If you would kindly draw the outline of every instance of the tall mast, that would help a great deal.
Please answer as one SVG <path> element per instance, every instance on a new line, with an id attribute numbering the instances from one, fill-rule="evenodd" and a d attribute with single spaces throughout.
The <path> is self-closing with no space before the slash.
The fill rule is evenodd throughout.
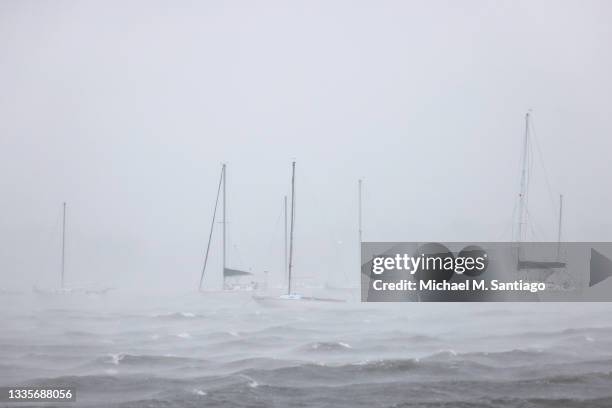
<path id="1" fill-rule="evenodd" d="M 227 174 L 226 165 L 225 162 L 222 166 L 222 182 L 223 180 L 222 189 L 223 196 L 222 219 L 223 228 L 222 237 L 222 255 L 223 261 L 222 263 L 223 285 L 225 288 L 225 273 L 227 261 L 226 240 L 226 206 L 226 182 Z"/>
<path id="2" fill-rule="evenodd" d="M 362 179 L 359 179 L 358 182 L 358 244 L 357 258 L 359 267 L 361 270 L 361 254 L 362 232 Z"/>
<path id="3" fill-rule="evenodd" d="M 62 245 L 61 268 L 61 287 L 63 290 L 64 286 L 65 264 L 65 242 L 66 220 L 66 202 L 64 202 L 63 205 L 62 231 Z"/>
<path id="4" fill-rule="evenodd" d="M 289 252 L 288 275 L 288 295 L 292 294 L 291 293 L 291 278 L 293 262 L 293 235 L 294 231 L 295 209 L 295 161 L 292 162 L 292 172 L 291 195 L 291 206 L 290 229 L 290 241 Z"/>
<path id="5" fill-rule="evenodd" d="M 561 193 L 559 196 L 559 211 L 558 232 L 558 236 L 557 255 L 557 259 L 559 259 L 560 253 L 560 249 L 562 234 L 562 225 L 563 205 L 563 196 Z"/>
<path id="6" fill-rule="evenodd" d="M 221 191 L 222 183 L 224 176 L 224 167 L 222 167 L 221 174 L 219 180 L 219 184 L 212 218 L 208 242 L 204 260 L 200 281 L 199 287 L 200 291 L 202 288 L 203 280 L 206 268 L 209 255 L 210 248 L 215 222 L 218 205 L 220 193 Z"/>
<path id="7" fill-rule="evenodd" d="M 288 257 L 287 259 L 288 253 L 288 228 L 287 230 L 288 224 L 287 199 L 287 197 L 285 194 L 284 199 L 284 249 L 283 268 L 285 279 L 289 278 L 288 277 Z"/>
<path id="8" fill-rule="evenodd" d="M 519 197 L 519 207 L 517 231 L 517 242 L 521 242 L 523 239 L 523 229 L 525 221 L 527 186 L 528 149 L 529 143 L 529 120 L 530 116 L 528 111 L 525 116 L 525 132 L 523 150 L 522 164 L 521 179 Z"/>
<path id="9" fill-rule="evenodd" d="M 362 238 L 362 179 L 359 179 L 358 182 L 358 238 L 359 246 L 361 246 Z"/>

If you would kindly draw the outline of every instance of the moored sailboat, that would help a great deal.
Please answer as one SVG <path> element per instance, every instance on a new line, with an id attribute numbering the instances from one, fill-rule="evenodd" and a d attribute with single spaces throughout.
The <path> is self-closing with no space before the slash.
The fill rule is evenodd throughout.
<path id="1" fill-rule="evenodd" d="M 295 160 L 292 164 L 291 191 L 291 208 L 289 220 L 289 234 L 288 257 L 286 254 L 287 278 L 287 292 L 279 296 L 254 295 L 253 298 L 256 302 L 265 306 L 273 306 L 284 307 L 290 305 L 338 303 L 344 303 L 345 301 L 341 299 L 327 298 L 310 296 L 306 296 L 294 290 L 293 282 L 294 250 L 295 209 Z M 285 205 L 285 212 L 287 207 Z"/>
<path id="2" fill-rule="evenodd" d="M 559 209 L 558 232 L 556 254 L 550 254 L 550 259 L 536 259 L 530 258 L 522 244 L 526 239 L 526 229 L 528 217 L 528 209 L 527 211 L 528 197 L 531 135 L 530 112 L 527 112 L 525 116 L 525 126 L 523 144 L 522 161 L 518 208 L 516 240 L 516 265 L 517 275 L 527 281 L 533 281 L 546 282 L 556 273 L 563 271 L 566 267 L 566 263 L 562 261 L 561 250 L 561 242 L 563 199 L 562 195 L 559 196 Z M 566 286 L 569 284 L 564 277 L 562 286 Z"/>
<path id="3" fill-rule="evenodd" d="M 221 171 L 216 199 L 211 224 L 208 243 L 206 250 L 200 279 L 199 288 L 199 292 L 218 292 L 203 289 L 205 274 L 208 262 L 218 206 L 220 198 L 222 199 L 222 268 L 221 270 L 223 279 L 221 292 L 252 291 L 257 288 L 257 283 L 252 280 L 248 282 L 244 282 L 242 278 L 253 275 L 252 273 L 238 269 L 228 267 L 227 244 L 227 199 L 226 190 L 227 166 L 223 162 Z"/>
<path id="4" fill-rule="evenodd" d="M 32 289 L 35 294 L 44 296 L 49 295 L 77 294 L 94 295 L 102 295 L 114 289 L 109 287 L 100 288 L 90 287 L 85 287 L 67 286 L 65 283 L 66 259 L 66 227 L 67 205 L 65 201 L 62 206 L 62 217 L 61 240 L 61 258 L 60 281 L 60 287 L 56 289 L 43 289 L 34 285 Z"/>

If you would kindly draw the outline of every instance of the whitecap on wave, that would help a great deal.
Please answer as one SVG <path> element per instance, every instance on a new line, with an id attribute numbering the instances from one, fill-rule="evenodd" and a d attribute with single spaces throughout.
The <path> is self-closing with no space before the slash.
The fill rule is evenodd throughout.
<path id="1" fill-rule="evenodd" d="M 114 354 L 109 354 L 110 360 L 109 362 L 115 365 L 119 365 L 122 360 L 126 357 L 126 353 L 118 353 Z"/>
<path id="2" fill-rule="evenodd" d="M 241 374 L 240 376 L 248 381 L 248 386 L 252 388 L 257 388 L 259 385 L 259 383 L 255 380 L 247 375 Z"/>

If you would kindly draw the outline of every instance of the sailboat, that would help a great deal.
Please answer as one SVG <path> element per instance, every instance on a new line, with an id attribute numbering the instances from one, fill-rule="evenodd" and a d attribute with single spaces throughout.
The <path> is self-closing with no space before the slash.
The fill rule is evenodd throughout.
<path id="1" fill-rule="evenodd" d="M 109 287 L 99 289 L 95 288 L 79 287 L 67 287 L 65 283 L 66 257 L 66 222 L 67 206 L 66 202 L 63 202 L 62 209 L 62 218 L 61 241 L 61 258 L 60 281 L 60 285 L 59 289 L 49 290 L 39 288 L 35 285 L 33 288 L 33 292 L 40 295 L 74 294 L 76 293 L 80 293 L 88 295 L 100 295 L 105 294 L 113 289 Z"/>
<path id="2" fill-rule="evenodd" d="M 527 203 L 529 179 L 528 171 L 529 165 L 530 127 L 530 111 L 525 114 L 525 130 L 523 144 L 522 163 L 519 195 L 516 246 L 517 271 L 526 275 L 525 278 L 528 280 L 544 281 L 558 270 L 562 269 L 566 267 L 566 263 L 560 261 L 561 229 L 563 202 L 563 196 L 560 195 L 559 206 L 559 215 L 558 238 L 556 259 L 552 260 L 537 260 L 529 259 L 521 245 L 525 238 L 526 234 L 525 227 L 527 223 Z"/>
<path id="3" fill-rule="evenodd" d="M 337 303 L 344 303 L 345 301 L 341 299 L 324 298 L 308 296 L 305 296 L 300 293 L 293 290 L 292 281 L 293 276 L 294 244 L 295 214 L 295 176 L 296 162 L 292 161 L 291 192 L 291 210 L 289 220 L 290 227 L 289 234 L 288 259 L 286 255 L 287 265 L 287 292 L 279 296 L 270 296 L 254 295 L 253 298 L 256 302 L 265 306 L 283 306 L 291 304 L 314 304 Z M 285 249 L 287 247 L 285 239 Z M 286 213 L 286 205 L 285 207 L 285 215 Z"/>
<path id="4" fill-rule="evenodd" d="M 227 167 L 224 162 L 222 165 L 218 188 L 208 241 L 199 284 L 199 291 L 203 292 L 203 285 L 208 261 L 220 196 L 222 200 L 222 267 L 221 271 L 223 279 L 222 292 L 234 291 L 251 291 L 257 288 L 257 283 L 253 281 L 245 282 L 241 279 L 247 276 L 253 276 L 250 272 L 228 267 L 227 244 L 227 206 L 226 191 Z"/>

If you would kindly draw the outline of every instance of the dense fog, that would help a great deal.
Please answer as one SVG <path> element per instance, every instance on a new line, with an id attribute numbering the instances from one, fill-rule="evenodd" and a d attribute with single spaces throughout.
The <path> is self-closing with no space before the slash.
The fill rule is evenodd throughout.
<path id="1" fill-rule="evenodd" d="M 611 4 L 605 1 L 431 2 L 276 2 L 73 2 L 1 1 L 0 6 L 0 288 L 27 290 L 33 285 L 52 288 L 59 284 L 62 202 L 67 202 L 66 249 L 66 281 L 73 285 L 96 284 L 131 289 L 196 289 L 212 214 L 221 162 L 228 165 L 227 193 L 229 265 L 281 281 L 283 249 L 282 214 L 283 196 L 290 193 L 290 161 L 297 161 L 295 256 L 296 275 L 314 282 L 357 280 L 357 179 L 363 178 L 363 237 L 365 241 L 510 240 L 518 187 L 525 112 L 533 110 L 533 163 L 529 205 L 534 240 L 556 240 L 557 195 L 565 194 L 564 240 L 611 240 L 609 170 L 612 83 Z M 217 227 L 211 251 L 211 268 L 220 268 L 220 231 Z M 211 288 L 219 284 L 211 273 Z"/>

